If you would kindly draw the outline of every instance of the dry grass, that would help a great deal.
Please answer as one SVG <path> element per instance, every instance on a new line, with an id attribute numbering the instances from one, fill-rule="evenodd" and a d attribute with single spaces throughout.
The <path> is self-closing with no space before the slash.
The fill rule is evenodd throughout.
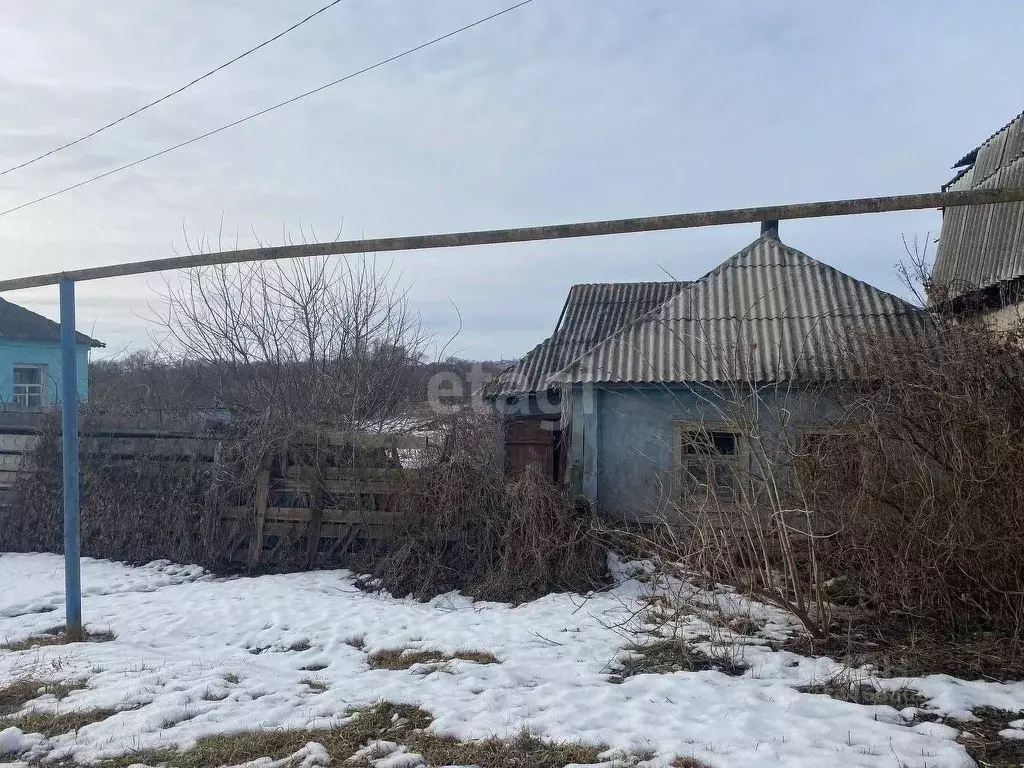
<path id="1" fill-rule="evenodd" d="M 919 627 L 902 620 L 880 621 L 871 617 L 859 617 L 856 628 L 820 640 L 804 636 L 793 636 L 781 645 L 782 649 L 806 656 L 826 656 L 838 660 L 851 667 L 872 666 L 879 677 L 918 677 L 933 674 L 946 674 L 966 680 L 980 679 L 996 682 L 1006 682 L 1024 679 L 1024 649 L 1021 642 L 991 633 L 943 633 L 927 627 Z"/>
<path id="2" fill-rule="evenodd" d="M 73 691 L 84 688 L 84 683 L 75 683 L 46 681 L 34 678 L 23 678 L 4 685 L 0 686 L 0 716 L 10 715 L 18 711 L 28 702 L 45 695 L 54 695 L 58 700 L 63 698 Z"/>
<path id="3" fill-rule="evenodd" d="M 69 644 L 73 642 L 108 642 L 115 639 L 115 635 L 111 632 L 100 632 L 94 633 L 86 632 L 82 640 L 70 641 L 64 631 L 63 626 L 39 635 L 35 635 L 19 641 L 8 642 L 0 645 L 0 650 L 6 650 L 16 652 L 30 650 L 34 648 Z"/>
<path id="4" fill-rule="evenodd" d="M 342 764 L 368 742 L 382 740 L 397 742 L 424 756 L 431 765 L 476 765 L 482 768 L 561 768 L 568 764 L 594 764 L 604 748 L 546 742 L 525 733 L 510 741 L 491 740 L 464 742 L 424 731 L 433 718 L 425 711 L 412 707 L 386 703 L 370 708 L 356 711 L 356 716 L 331 729 L 319 730 L 273 730 L 228 734 L 200 739 L 192 748 L 180 751 L 160 750 L 134 753 L 101 763 L 99 768 L 126 768 L 132 764 L 165 765 L 169 768 L 208 768 L 212 766 L 241 764 L 266 757 L 277 760 L 293 754 L 310 742 L 321 743 L 333 759 L 332 764 Z M 359 763 L 348 763 L 358 768 Z"/>
<path id="5" fill-rule="evenodd" d="M 475 650 L 462 650 L 449 654 L 434 650 L 416 650 L 397 648 L 383 650 L 375 652 L 368 657 L 368 663 L 372 669 L 405 670 L 420 664 L 442 665 L 457 660 L 461 660 L 479 664 L 495 664 L 500 662 L 491 652 Z"/>
<path id="6" fill-rule="evenodd" d="M 84 710 L 75 710 L 62 713 L 32 712 L 22 716 L 3 718 L 0 722 L 5 726 L 14 726 L 26 733 L 40 733 L 49 738 L 55 736 L 74 732 L 85 726 L 102 721 L 116 714 L 119 710 L 100 708 L 93 708 Z"/>
<path id="7" fill-rule="evenodd" d="M 411 750 L 422 755 L 430 765 L 474 765 L 483 768 L 560 768 L 572 764 L 594 764 L 599 763 L 598 756 L 605 748 L 569 743 L 554 743 L 541 740 L 526 732 L 510 740 L 491 739 L 466 742 L 426 732 L 410 733 L 404 742 Z"/>
<path id="8" fill-rule="evenodd" d="M 192 747 L 185 750 L 155 750 L 135 752 L 101 763 L 102 768 L 123 768 L 135 764 L 157 765 L 165 764 L 170 768 L 208 768 L 215 766 L 243 764 L 264 757 L 281 759 L 298 751 L 311 741 L 320 743 L 340 764 L 368 741 L 379 739 L 401 741 L 412 729 L 425 727 L 432 721 L 429 714 L 416 708 L 402 705 L 382 704 L 375 707 L 356 711 L 353 717 L 334 728 L 322 730 L 263 730 L 250 732 L 226 734 L 201 739 Z"/>
<path id="9" fill-rule="evenodd" d="M 740 676 L 747 670 L 747 666 L 725 654 L 717 658 L 695 648 L 688 642 L 677 639 L 658 639 L 646 643 L 630 645 L 625 649 L 629 654 L 620 660 L 611 679 L 615 682 L 620 682 L 626 678 L 642 674 L 665 674 L 682 671 L 692 672 L 713 670 L 734 676 Z"/>
<path id="10" fill-rule="evenodd" d="M 329 689 L 329 684 L 325 681 L 313 678 L 306 678 L 300 681 L 300 683 L 308 687 L 315 693 L 322 693 Z"/>
<path id="11" fill-rule="evenodd" d="M 700 761 L 693 757 L 687 756 L 683 757 L 677 757 L 671 764 L 672 768 L 709 768 L 706 763 Z"/>
<path id="12" fill-rule="evenodd" d="M 999 731 L 1007 728 L 1009 722 L 1022 718 L 1020 713 L 1011 712 L 985 707 L 974 709 L 973 713 L 979 722 L 956 723 L 955 726 L 962 729 L 957 741 L 964 746 L 968 753 L 980 768 L 1018 768 L 1024 764 L 1024 740 L 1007 739 L 999 735 Z"/>
<path id="13" fill-rule="evenodd" d="M 890 706 L 898 710 L 910 707 L 920 708 L 924 706 L 926 698 L 913 689 L 906 687 L 890 690 L 879 689 L 867 684 L 853 684 L 845 680 L 834 680 L 822 684 L 797 687 L 800 692 L 811 694 L 822 694 L 841 701 L 864 705 L 879 705 Z"/>

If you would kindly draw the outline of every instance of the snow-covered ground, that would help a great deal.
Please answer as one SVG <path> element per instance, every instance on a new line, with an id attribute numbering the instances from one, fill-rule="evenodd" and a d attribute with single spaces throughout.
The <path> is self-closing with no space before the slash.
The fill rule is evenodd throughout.
<path id="1" fill-rule="evenodd" d="M 617 586 L 592 596 L 555 595 L 518 607 L 479 603 L 451 594 L 424 604 L 361 592 L 349 572 L 329 571 L 249 578 L 215 578 L 196 568 L 157 562 L 140 568 L 89 559 L 83 561 L 84 613 L 88 630 L 114 632 L 114 641 L 37 648 L 18 652 L 0 650 L 0 684 L 24 677 L 88 682 L 61 700 L 43 696 L 25 707 L 58 712 L 99 707 L 122 710 L 116 716 L 46 742 L 9 731 L 5 739 L 36 756 L 85 762 L 156 746 L 187 746 L 200 736 L 259 728 L 328 727 L 353 707 L 385 701 L 418 705 L 436 717 L 431 728 L 464 739 L 514 736 L 525 727 L 542 738 L 603 744 L 620 751 L 656 751 L 651 766 L 664 765 L 675 756 L 692 755 L 714 766 L 874 766 L 948 768 L 971 765 L 952 728 L 932 723 L 906 725 L 913 712 L 852 704 L 795 690 L 796 686 L 822 682 L 842 669 L 830 659 L 811 659 L 753 644 L 742 648 L 749 671 L 737 678 L 714 671 L 640 675 L 611 683 L 609 674 L 627 641 L 622 629 L 648 588 L 621 569 Z M 53 555 L 2 554 L 0 558 L 0 642 L 24 639 L 63 623 L 63 560 Z M 891 687 L 908 685 L 928 698 L 927 708 L 949 716 L 968 717 L 972 707 L 986 705 L 1013 711 L 1024 710 L 1024 683 L 963 682 L 944 676 L 885 681 Z M 457 661 L 439 671 L 370 669 L 368 653 L 394 648 L 490 651 L 501 663 L 486 665 Z M 792 632 L 792 621 L 772 608 L 743 606 L 767 624 L 767 635 Z M 311 678 L 327 686 L 309 687 Z"/>

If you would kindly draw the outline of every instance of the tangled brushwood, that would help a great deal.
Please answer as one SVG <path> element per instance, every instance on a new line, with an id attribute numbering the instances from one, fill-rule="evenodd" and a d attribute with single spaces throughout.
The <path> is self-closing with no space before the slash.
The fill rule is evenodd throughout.
<path id="1" fill-rule="evenodd" d="M 215 566 L 220 554 L 210 536 L 217 505 L 212 463 L 186 453 L 174 456 L 154 455 L 145 441 L 132 441 L 129 448 L 121 437 L 104 437 L 98 427 L 106 415 L 93 408 L 81 409 L 81 429 L 84 436 L 80 443 L 82 552 L 88 556 L 138 562 L 161 559 Z M 0 548 L 12 551 L 42 551 L 59 552 L 63 550 L 62 473 L 59 411 L 48 415 L 29 460 L 34 471 L 19 474 L 14 490 L 14 504 L 0 508 Z M 159 449 L 159 441 L 152 441 L 148 445 Z"/>
<path id="2" fill-rule="evenodd" d="M 451 590 L 463 590 L 479 598 L 519 602 L 562 590 L 587 591 L 602 583 L 605 552 L 594 538 L 590 506 L 573 506 L 564 490 L 532 470 L 509 478 L 503 468 L 501 427 L 494 420 L 464 415 L 453 416 L 438 430 L 445 436 L 420 453 L 415 471 L 402 470 L 393 451 L 329 440 L 328 434 L 271 422 L 225 427 L 201 440 L 111 435 L 109 415 L 89 406 L 82 410 L 81 471 L 81 542 L 84 555 L 136 563 L 161 559 L 198 564 L 219 573 L 305 570 L 314 567 L 350 566 L 375 575 L 380 586 L 397 594 L 427 598 Z M 0 508 L 0 550 L 62 552 L 62 482 L 59 417 L 56 413 L 45 424 L 30 459 L 34 471 L 20 474 L 12 506 Z M 338 489 L 339 479 L 396 470 L 407 480 L 385 494 Z M 261 532 L 254 513 L 260 495 L 273 508 L 296 512 L 308 510 L 308 522 L 294 522 Z M 324 511 L 359 511 L 363 519 L 345 536 L 326 537 L 318 520 Z"/>
<path id="3" fill-rule="evenodd" d="M 408 491 L 399 497 L 404 524 L 394 543 L 383 556 L 364 564 L 382 588 L 396 595 L 426 598 L 459 588 L 480 599 L 521 602 L 555 591 L 588 592 L 601 584 L 605 569 L 605 554 L 595 535 L 590 506 L 573 504 L 565 490 L 530 468 L 510 478 L 503 473 L 501 426 L 492 419 L 461 415 L 446 424 L 447 439 L 426 457 L 425 467 Z"/>
<path id="4" fill-rule="evenodd" d="M 955 632 L 991 631 L 1024 641 L 1024 456 L 1024 359 L 1021 330 L 994 332 L 984 327 L 938 318 L 934 332 L 927 340 L 878 342 L 867 346 L 861 357 L 865 385 L 845 391 L 843 414 L 833 431 L 837 439 L 821 442 L 809 457 L 808 494 L 830 536 L 822 550 L 824 572 L 847 582 L 849 591 L 883 613 Z"/>

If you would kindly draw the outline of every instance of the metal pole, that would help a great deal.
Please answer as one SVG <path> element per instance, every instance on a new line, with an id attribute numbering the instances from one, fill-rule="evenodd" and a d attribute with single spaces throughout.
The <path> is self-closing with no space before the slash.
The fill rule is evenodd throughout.
<path id="1" fill-rule="evenodd" d="M 82 281 L 233 263 L 329 255 L 355 254 L 525 242 L 609 235 L 734 224 L 976 205 L 1024 202 L 1024 187 L 1001 188 L 815 202 L 752 208 L 723 210 L 509 229 L 474 231 L 267 247 L 165 258 L 19 278 L 0 280 L 0 292 L 57 284 L 64 279 Z"/>
<path id="2" fill-rule="evenodd" d="M 83 635 L 81 601 L 80 546 L 79 452 L 78 403 L 75 315 L 75 283 L 68 278 L 59 282 L 61 369 L 60 392 L 62 435 L 64 537 L 66 618 L 67 639 L 72 642 L 81 640 Z"/>

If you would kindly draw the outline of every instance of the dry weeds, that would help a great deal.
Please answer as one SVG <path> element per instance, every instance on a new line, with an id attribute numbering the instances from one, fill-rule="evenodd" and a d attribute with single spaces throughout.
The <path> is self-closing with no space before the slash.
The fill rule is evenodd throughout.
<path id="1" fill-rule="evenodd" d="M 91 643 L 108 642 L 115 639 L 115 635 L 110 631 L 92 632 L 85 632 L 81 640 L 69 640 L 62 626 L 46 633 L 31 636 L 22 640 L 8 642 L 0 645 L 0 650 L 18 652 L 43 647 L 69 644 L 75 642 L 87 642 Z"/>
<path id="2" fill-rule="evenodd" d="M 462 650 L 449 654 L 434 650 L 421 650 L 396 648 L 378 651 L 369 655 L 368 662 L 372 669 L 405 670 L 417 665 L 425 664 L 432 665 L 442 665 L 457 660 L 467 661 L 478 664 L 496 664 L 500 662 L 491 652 L 475 650 Z"/>
<path id="3" fill-rule="evenodd" d="M 337 764 L 342 764 L 367 743 L 380 740 L 396 742 L 421 755 L 432 765 L 476 765 L 482 768 L 562 768 L 568 764 L 595 764 L 604 747 L 547 742 L 525 733 L 509 741 L 490 739 L 479 741 L 462 741 L 425 731 L 433 718 L 426 712 L 415 707 L 385 703 L 377 706 L 355 711 L 355 715 L 333 728 L 321 730 L 270 730 L 222 735 L 200 739 L 193 747 L 185 750 L 160 750 L 136 752 L 100 764 L 100 768 L 126 768 L 132 764 L 165 765 L 169 768 L 209 768 L 213 766 L 242 764 L 262 758 L 281 759 L 297 752 L 310 742 L 321 743 Z"/>

